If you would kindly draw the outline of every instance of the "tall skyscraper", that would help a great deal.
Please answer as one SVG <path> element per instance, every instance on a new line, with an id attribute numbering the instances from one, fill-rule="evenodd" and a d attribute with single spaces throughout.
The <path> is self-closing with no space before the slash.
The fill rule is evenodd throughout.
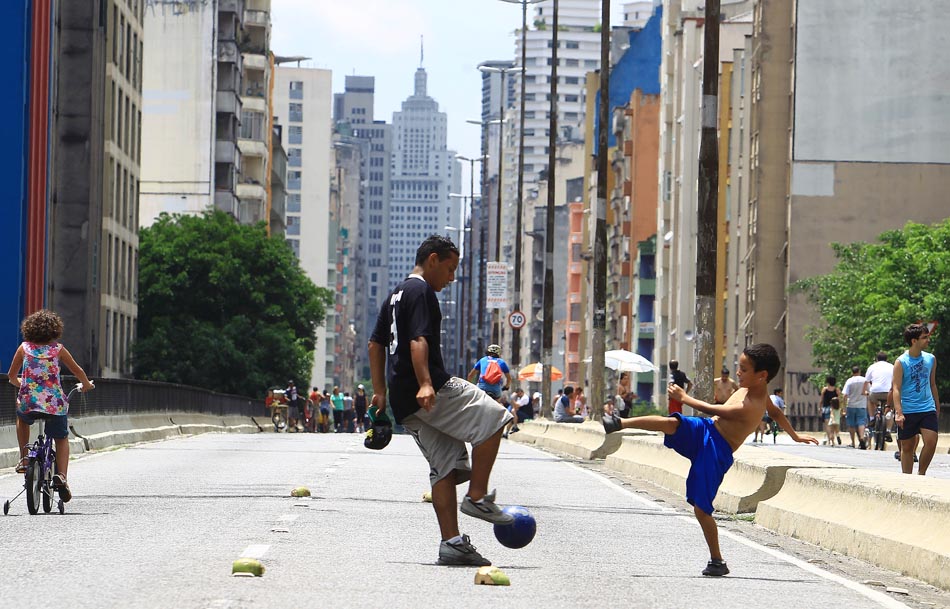
<path id="1" fill-rule="evenodd" d="M 381 298 L 385 297 L 390 288 L 389 267 L 390 219 L 392 126 L 384 121 L 374 120 L 375 80 L 373 76 L 346 76 L 344 92 L 335 94 L 333 116 L 337 131 L 341 134 L 347 133 L 362 143 L 361 170 L 363 180 L 362 199 L 352 261 L 355 273 L 352 323 L 355 333 L 355 375 L 360 379 L 369 379 L 369 363 L 365 346 L 374 327 Z"/>
<path id="2" fill-rule="evenodd" d="M 394 281 L 405 277 L 414 266 L 415 254 L 420 243 L 431 234 L 446 234 L 445 226 L 462 227 L 461 202 L 449 196 L 453 192 L 459 192 L 461 187 L 461 171 L 454 151 L 447 149 L 447 115 L 439 110 L 438 103 L 427 94 L 427 72 L 420 66 L 414 75 L 414 92 L 402 104 L 402 109 L 393 114 L 392 191 L 390 208 L 389 265 L 389 277 Z M 460 350 L 457 343 L 459 293 L 457 283 L 453 283 L 439 294 L 443 315 L 443 331 L 442 344 L 447 370 L 457 370 Z"/>

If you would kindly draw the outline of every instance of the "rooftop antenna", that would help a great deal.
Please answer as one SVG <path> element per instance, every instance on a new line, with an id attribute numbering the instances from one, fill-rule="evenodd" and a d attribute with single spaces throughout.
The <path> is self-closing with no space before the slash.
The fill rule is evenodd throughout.
<path id="1" fill-rule="evenodd" d="M 423 67 L 424 59 L 424 35 L 420 35 L 420 68 Z"/>

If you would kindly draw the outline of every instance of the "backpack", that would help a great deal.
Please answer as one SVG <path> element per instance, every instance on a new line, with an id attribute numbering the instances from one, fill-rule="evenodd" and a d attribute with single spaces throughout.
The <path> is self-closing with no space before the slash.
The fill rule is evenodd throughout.
<path id="1" fill-rule="evenodd" d="M 493 359 L 490 359 L 481 376 L 480 379 L 487 384 L 491 385 L 495 385 L 501 382 L 504 376 L 504 374 L 497 360 Z"/>

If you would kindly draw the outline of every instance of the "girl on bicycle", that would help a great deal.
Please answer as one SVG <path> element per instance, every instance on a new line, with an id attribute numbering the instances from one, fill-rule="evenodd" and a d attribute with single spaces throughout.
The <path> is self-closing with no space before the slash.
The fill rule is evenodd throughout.
<path id="1" fill-rule="evenodd" d="M 13 358 L 8 374 L 9 382 L 18 388 L 16 430 L 21 459 L 15 470 L 19 473 L 25 472 L 28 464 L 27 457 L 30 427 L 37 418 L 46 418 L 46 434 L 54 440 L 56 453 L 56 474 L 53 479 L 53 488 L 58 491 L 63 502 L 70 502 L 71 494 L 66 477 L 69 460 L 68 428 L 67 419 L 68 403 L 61 385 L 60 372 L 61 360 L 81 382 L 83 393 L 94 388 L 84 371 L 75 361 L 69 352 L 58 340 L 62 335 L 64 327 L 62 319 L 54 312 L 43 309 L 28 316 L 21 324 L 21 332 L 25 340 L 18 348 Z"/>

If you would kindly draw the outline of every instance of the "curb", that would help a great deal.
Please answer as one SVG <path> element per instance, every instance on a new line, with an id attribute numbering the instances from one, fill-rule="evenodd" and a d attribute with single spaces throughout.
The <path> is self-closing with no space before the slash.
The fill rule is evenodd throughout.
<path id="1" fill-rule="evenodd" d="M 579 424 L 557 423 L 547 420 L 530 420 L 519 424 L 520 432 L 509 435 L 509 439 L 523 443 L 530 444 L 579 457 L 586 460 L 605 458 L 620 448 L 623 434 L 606 434 L 601 423 L 589 421 Z"/>
<path id="2" fill-rule="evenodd" d="M 919 476 L 867 470 L 823 469 L 807 470 L 793 469 L 788 472 L 782 489 L 776 496 L 759 504 L 755 518 L 755 523 L 781 534 L 792 536 L 917 578 L 944 589 L 950 589 L 950 535 L 945 534 L 950 528 L 950 481 Z"/>

